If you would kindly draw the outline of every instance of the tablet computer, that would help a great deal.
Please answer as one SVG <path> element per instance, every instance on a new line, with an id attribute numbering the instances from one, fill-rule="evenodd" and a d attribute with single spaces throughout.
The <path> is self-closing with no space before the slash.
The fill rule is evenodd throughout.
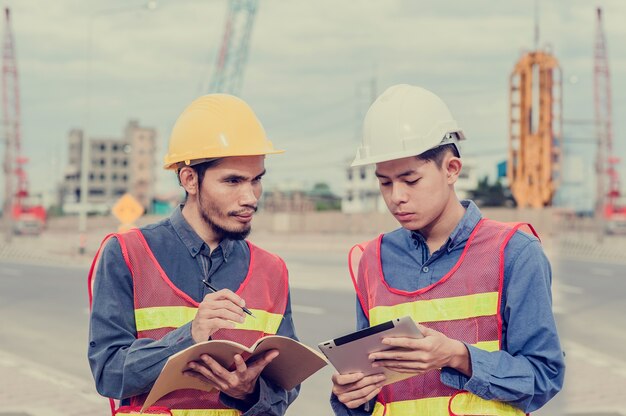
<path id="1" fill-rule="evenodd" d="M 327 341 L 318 344 L 318 347 L 340 374 L 346 374 L 360 372 L 366 375 L 385 373 L 387 377 L 386 384 L 401 380 L 413 376 L 413 374 L 399 373 L 388 370 L 382 367 L 372 367 L 371 362 L 368 357 L 370 353 L 391 349 L 392 347 L 381 342 L 384 337 L 400 337 L 419 338 L 423 337 L 412 318 L 406 315 L 405 317 L 398 318 Z"/>

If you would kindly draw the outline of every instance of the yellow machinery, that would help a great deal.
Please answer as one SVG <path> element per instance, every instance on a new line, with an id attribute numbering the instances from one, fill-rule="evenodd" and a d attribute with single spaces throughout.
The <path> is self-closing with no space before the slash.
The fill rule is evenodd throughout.
<path id="1" fill-rule="evenodd" d="M 548 52 L 536 51 L 524 54 L 517 63 L 510 77 L 510 95 L 509 156 L 507 166 L 507 176 L 512 194 L 520 208 L 528 207 L 539 208 L 550 205 L 559 183 L 561 164 L 562 101 L 561 96 L 562 87 L 560 67 L 556 58 Z"/>

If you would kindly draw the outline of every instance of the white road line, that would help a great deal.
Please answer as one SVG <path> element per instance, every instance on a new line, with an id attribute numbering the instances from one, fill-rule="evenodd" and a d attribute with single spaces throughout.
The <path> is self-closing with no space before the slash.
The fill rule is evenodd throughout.
<path id="1" fill-rule="evenodd" d="M 5 351 L 0 350 L 0 369 L 4 372 L 9 368 L 13 371 L 17 371 L 29 377 L 72 391 L 93 403 L 100 403 L 104 399 L 96 394 L 92 383 L 75 376 L 53 368 L 24 358 Z"/>
<path id="2" fill-rule="evenodd" d="M 323 315 L 325 312 L 325 310 L 321 308 L 302 305 L 293 304 L 291 309 L 295 312 L 305 313 L 317 315 Z"/>
<path id="3" fill-rule="evenodd" d="M 570 285 L 566 284 L 561 284 L 557 287 L 561 292 L 569 294 L 580 294 L 584 293 L 584 289 L 580 287 Z"/>
<path id="4" fill-rule="evenodd" d="M 18 276 L 21 274 L 19 269 L 10 268 L 6 267 L 2 267 L 1 269 L 0 267 L 0 275 L 13 276 Z"/>
<path id="5" fill-rule="evenodd" d="M 582 360 L 596 366 L 604 368 L 613 373 L 626 378 L 626 362 L 615 357 L 599 352 L 598 351 L 573 341 L 564 340 L 563 347 L 567 357 Z"/>

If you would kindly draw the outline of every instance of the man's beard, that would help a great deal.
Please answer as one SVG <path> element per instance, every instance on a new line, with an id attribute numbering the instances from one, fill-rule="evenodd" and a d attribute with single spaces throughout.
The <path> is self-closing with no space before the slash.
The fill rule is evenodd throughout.
<path id="1" fill-rule="evenodd" d="M 221 216 L 218 210 L 208 202 L 207 210 L 204 209 L 201 198 L 199 198 L 199 210 L 202 218 L 206 224 L 210 227 L 214 234 L 218 237 L 220 241 L 224 239 L 237 240 L 243 240 L 251 233 L 251 227 L 250 223 L 244 225 L 244 229 L 237 231 L 230 230 L 223 227 L 218 224 L 209 217 L 209 211 L 219 217 Z M 247 212 L 252 208 L 256 213 L 257 207 L 250 207 L 250 209 L 241 210 L 240 212 L 237 211 L 227 212 L 226 217 L 234 216 L 241 212 Z"/>

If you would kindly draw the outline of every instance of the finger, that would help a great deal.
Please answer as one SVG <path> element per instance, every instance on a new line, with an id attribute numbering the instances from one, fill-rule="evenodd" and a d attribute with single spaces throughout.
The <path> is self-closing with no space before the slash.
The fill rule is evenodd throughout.
<path id="1" fill-rule="evenodd" d="M 253 362 L 248 368 L 259 373 L 271 362 L 279 355 L 279 350 L 270 350 L 265 352 L 263 356 L 259 359 Z"/>
<path id="2" fill-rule="evenodd" d="M 349 405 L 345 405 L 350 408 L 354 408 L 358 407 L 363 404 L 368 402 L 379 394 L 382 388 L 381 387 L 377 387 L 365 397 L 361 399 L 355 401 L 349 402 Z"/>
<path id="3" fill-rule="evenodd" d="M 413 361 L 382 360 L 384 361 L 377 361 L 376 367 L 383 367 L 393 371 L 402 372 L 406 372 L 423 371 L 427 369 L 428 365 L 424 363 Z"/>
<path id="4" fill-rule="evenodd" d="M 208 333 L 209 335 L 213 333 L 219 329 L 232 329 L 236 327 L 236 323 L 229 320 L 219 319 L 200 319 L 202 318 L 192 321 L 192 333 L 197 332 Z"/>
<path id="5" fill-rule="evenodd" d="M 215 300 L 227 299 L 240 307 L 245 307 L 245 301 L 239 296 L 235 293 L 228 289 L 222 289 L 217 292 L 211 293 L 205 295 L 204 299 Z"/>
<path id="6" fill-rule="evenodd" d="M 220 309 L 206 309 L 202 311 L 198 311 L 197 315 L 198 319 L 211 319 L 216 318 L 228 320 L 239 323 L 243 323 L 245 320 L 245 316 L 242 311 L 240 314 L 239 311 L 234 311 L 224 308 Z"/>
<path id="7" fill-rule="evenodd" d="M 210 369 L 213 374 L 223 380 L 227 380 L 230 376 L 230 372 L 214 359 L 210 356 L 206 354 L 202 354 L 200 357 L 204 365 Z"/>
<path id="8" fill-rule="evenodd" d="M 337 373 L 333 374 L 332 379 L 333 383 L 337 385 L 345 385 L 349 384 L 354 383 L 364 378 L 364 374 L 359 372 L 358 373 L 342 374 Z"/>
<path id="9" fill-rule="evenodd" d="M 201 380 L 205 379 L 206 380 L 215 387 L 222 391 L 228 388 L 227 383 L 210 369 L 203 365 L 195 362 L 188 363 L 188 367 L 191 371 L 191 376 L 195 372 L 198 376 L 202 377 Z M 198 378 L 197 376 L 194 377 Z"/>
<path id="10" fill-rule="evenodd" d="M 338 395 L 339 400 L 347 406 L 353 408 L 352 406 L 357 407 L 364 403 L 365 403 L 367 397 L 371 395 L 375 391 L 380 389 L 380 386 L 373 384 L 374 385 L 369 385 L 358 390 L 353 391 Z"/>
<path id="11" fill-rule="evenodd" d="M 381 386 L 386 379 L 386 376 L 382 373 L 366 376 L 354 383 L 348 384 L 341 386 L 337 385 L 333 386 L 333 393 L 338 396 L 347 393 L 352 392 L 356 392 L 365 388 L 372 386 Z"/>
<path id="12" fill-rule="evenodd" d="M 413 349 L 418 349 L 420 345 L 420 340 L 412 338 L 402 337 L 387 337 L 382 340 L 383 344 L 398 348 Z"/>
<path id="13" fill-rule="evenodd" d="M 420 324 L 417 324 L 417 326 L 419 330 L 425 337 L 434 335 L 438 333 L 439 332 L 435 330 Z"/>
<path id="14" fill-rule="evenodd" d="M 240 376 L 244 374 L 245 374 L 248 369 L 248 367 L 242 356 L 238 354 L 237 353 L 234 357 L 235 366 L 236 366 L 235 372 L 239 373 Z"/>
<path id="15" fill-rule="evenodd" d="M 186 376 L 195 378 L 203 382 L 211 385 L 214 387 L 216 387 L 215 383 L 200 373 L 190 368 L 190 369 L 183 371 L 183 374 Z"/>
<path id="16" fill-rule="evenodd" d="M 224 317 L 228 316 L 232 321 L 238 321 L 243 317 L 245 320 L 245 315 L 241 307 L 240 307 L 229 300 L 218 300 L 220 301 L 208 302 L 202 302 L 199 306 L 196 316 L 207 318 L 215 317 L 217 316 Z"/>
<path id="17" fill-rule="evenodd" d="M 373 353 L 368 356 L 369 359 L 375 361 L 371 364 L 375 367 L 377 366 L 373 365 L 382 360 L 396 360 L 401 361 L 414 360 L 418 360 L 421 355 L 422 355 L 421 351 L 417 350 L 391 349 L 374 353 Z"/>

